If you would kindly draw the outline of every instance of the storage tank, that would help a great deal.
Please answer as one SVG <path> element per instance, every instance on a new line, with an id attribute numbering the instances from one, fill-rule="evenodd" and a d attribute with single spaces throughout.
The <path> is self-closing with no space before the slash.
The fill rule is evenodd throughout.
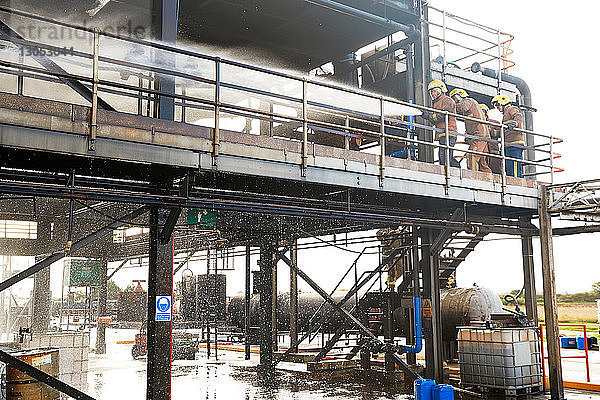
<path id="1" fill-rule="evenodd" d="M 196 291 L 196 277 L 193 275 L 185 275 L 182 280 L 181 293 L 182 293 L 181 302 L 181 317 L 183 321 L 196 321 L 198 317 L 196 308 L 197 304 Z"/>
<path id="2" fill-rule="evenodd" d="M 489 320 L 492 313 L 502 313 L 503 305 L 498 295 L 493 291 L 489 289 L 481 287 L 473 287 L 471 288 L 456 288 L 441 290 L 440 295 L 441 300 L 442 330 L 443 340 L 456 340 L 458 332 L 457 327 L 469 325 L 470 321 L 482 321 Z"/>
<path id="3" fill-rule="evenodd" d="M 298 324 L 300 331 L 305 330 L 308 325 L 309 319 L 322 303 L 324 298 L 315 293 L 299 293 L 298 298 Z M 240 328 L 244 328 L 244 308 L 245 298 L 242 294 L 231 298 L 227 310 L 227 318 L 229 323 Z M 277 297 L 277 326 L 279 330 L 289 330 L 290 308 L 289 292 L 279 293 Z M 250 326 L 258 326 L 259 294 L 252 294 L 250 300 Z M 331 330 L 339 325 L 345 318 L 336 314 L 329 322 L 326 327 L 326 330 Z M 328 303 L 319 311 L 319 316 L 328 315 L 334 313 L 332 308 Z M 345 303 L 344 308 L 350 310 L 354 305 L 354 296 Z M 332 296 L 335 301 L 339 302 L 347 293 L 339 293 Z"/>
<path id="4" fill-rule="evenodd" d="M 196 282 L 196 296 L 197 300 L 196 307 L 196 314 L 198 318 L 209 315 L 217 320 L 225 320 L 226 316 L 226 276 L 223 274 L 209 274 L 205 275 L 198 275 Z"/>
<path id="5" fill-rule="evenodd" d="M 13 399 L 17 400 L 24 399 L 57 400 L 60 395 L 59 391 L 47 385 L 36 380 L 30 376 L 8 365 L 6 371 L 6 399 Z M 28 364 L 56 378 L 59 378 L 59 350 L 51 348 L 43 348 L 16 352 L 11 355 Z"/>
<path id="6" fill-rule="evenodd" d="M 502 312 L 502 304 L 499 296 L 490 289 L 475 287 L 463 289 L 461 288 L 445 289 L 441 291 L 441 305 L 443 337 L 445 341 L 456 341 L 458 326 L 468 325 L 471 320 L 487 320 L 492 313 Z M 298 317 L 299 329 L 303 330 L 307 327 L 309 319 L 323 301 L 322 297 L 315 293 L 299 293 L 298 306 Z M 229 324 L 242 328 L 244 327 L 244 295 L 239 295 L 231 298 L 227 311 Z M 289 330 L 289 293 L 278 293 L 277 306 L 278 330 Z M 399 308 L 394 311 L 394 322 L 396 334 L 401 335 L 407 334 L 407 316 L 408 310 Z M 259 295 L 253 293 L 250 304 L 250 326 L 258 326 Z M 327 324 L 326 331 L 333 331 L 345 318 L 336 314 Z M 330 305 L 326 304 L 321 311 L 319 315 L 331 314 L 333 311 Z M 354 306 L 354 297 L 351 297 L 343 307 L 349 310 Z M 332 296 L 335 301 L 340 301 L 346 293 L 339 293 Z"/>

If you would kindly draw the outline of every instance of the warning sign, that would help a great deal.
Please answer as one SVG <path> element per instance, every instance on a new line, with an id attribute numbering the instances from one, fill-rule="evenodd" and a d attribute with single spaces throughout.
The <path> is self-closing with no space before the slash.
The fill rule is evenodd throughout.
<path id="1" fill-rule="evenodd" d="M 155 321 L 171 322 L 172 310 L 171 296 L 156 296 L 156 300 Z"/>
<path id="2" fill-rule="evenodd" d="M 422 313 L 423 317 L 430 318 L 432 317 L 432 315 L 431 300 L 429 299 L 424 299 L 422 305 L 423 303 L 422 309 Z"/>

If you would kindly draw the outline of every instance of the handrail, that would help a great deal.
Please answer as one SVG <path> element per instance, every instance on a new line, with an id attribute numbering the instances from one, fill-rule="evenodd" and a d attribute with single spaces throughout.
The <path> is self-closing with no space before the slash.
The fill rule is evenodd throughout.
<path id="1" fill-rule="evenodd" d="M 445 145 L 420 139 L 411 133 L 416 129 L 439 132 L 437 128 L 399 118 L 385 114 L 386 105 L 400 105 L 416 114 L 421 111 L 435 112 L 462 121 L 473 121 L 501 130 L 500 145 L 504 149 L 503 138 L 504 126 L 500 123 L 482 120 L 378 95 L 361 90 L 272 70 L 239 62 L 206 55 L 160 43 L 123 36 L 56 20 L 0 6 L 0 11 L 93 33 L 95 38 L 104 36 L 132 43 L 214 62 L 214 79 L 180 71 L 165 65 L 148 65 L 134 63 L 116 58 L 103 56 L 99 46 L 94 46 L 91 54 L 80 51 L 74 52 L 74 56 L 91 60 L 94 72 L 99 62 L 134 69 L 148 73 L 148 82 L 153 78 L 153 74 L 172 76 L 205 84 L 214 89 L 212 99 L 187 94 L 181 82 L 182 93 L 169 93 L 159 89 L 102 78 L 96 73 L 90 76 L 52 71 L 18 62 L 0 60 L 0 66 L 4 67 L 3 72 L 45 80 L 56 78 L 70 78 L 90 85 L 94 92 L 108 92 L 122 96 L 138 97 L 138 109 L 143 101 L 156 102 L 157 95 L 177 99 L 176 103 L 182 110 L 182 122 L 185 122 L 185 109 L 190 108 L 213 110 L 214 125 L 212 143 L 213 162 L 219 154 L 219 132 L 221 115 L 231 114 L 249 119 L 260 119 L 276 123 L 287 124 L 301 128 L 302 155 L 301 166 L 302 174 L 308 165 L 308 153 L 309 135 L 320 129 L 329 133 L 347 137 L 364 136 L 380 144 L 379 163 L 380 184 L 385 179 L 386 141 L 400 142 L 409 147 L 420 145 L 446 150 L 447 157 L 450 149 L 447 139 Z M 221 65 L 228 65 L 287 79 L 301 84 L 302 96 L 294 96 L 228 82 Z M 550 135 L 517 128 L 515 131 L 541 138 L 550 143 L 518 147 L 549 155 L 538 160 L 529 160 L 507 157 L 502 151 L 500 155 L 459 148 L 454 151 L 510 161 L 520 162 L 524 165 L 534 165 L 542 168 L 538 174 L 553 174 L 561 170 L 553 165 L 553 160 L 560 155 L 553 152 L 552 145 L 563 141 Z M 367 112 L 338 106 L 321 101 L 309 100 L 309 89 L 312 85 L 358 96 L 379 102 L 378 111 Z M 223 101 L 221 96 L 224 89 L 239 91 L 249 97 L 253 95 L 267 97 L 270 104 L 279 104 L 295 111 L 296 115 L 268 111 Z M 451 132 L 446 129 L 442 131 L 447 138 L 449 133 L 465 139 L 479 140 L 491 143 L 498 143 L 496 139 L 478 137 L 467 133 Z M 11 38 L 14 44 L 34 44 L 42 49 L 56 46 Z M 388 130 L 399 126 L 406 131 L 405 136 L 391 135 Z M 90 129 L 90 149 L 95 136 L 93 120 Z M 450 180 L 446 169 L 446 190 L 450 185 Z M 92 117 L 96 112 L 97 105 L 92 104 Z M 328 115 L 327 120 L 315 119 L 319 116 Z M 502 190 L 504 196 L 505 178 L 503 173 Z M 361 126 L 349 126 L 350 120 Z"/>
<path id="2" fill-rule="evenodd" d="M 571 359 L 582 358 L 586 360 L 586 372 L 587 382 L 591 381 L 590 377 L 589 356 L 588 350 L 587 331 L 587 326 L 584 324 L 558 324 L 558 327 L 583 327 L 584 342 L 584 346 L 585 354 L 582 356 L 566 356 L 560 355 L 560 359 L 571 358 Z M 541 323 L 539 326 L 540 348 L 541 352 L 542 376 L 542 380 L 543 390 L 546 391 L 546 379 L 545 364 L 544 360 L 549 358 L 548 356 L 544 356 L 544 335 L 542 327 L 546 325 L 545 323 Z"/>

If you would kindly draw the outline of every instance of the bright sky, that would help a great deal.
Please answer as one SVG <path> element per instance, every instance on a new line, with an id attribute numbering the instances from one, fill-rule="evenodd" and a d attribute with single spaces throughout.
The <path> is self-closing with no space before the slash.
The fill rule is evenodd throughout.
<path id="1" fill-rule="evenodd" d="M 567 171 L 555 177 L 560 182 L 600 178 L 600 169 L 592 163 L 600 147 L 600 137 L 594 115 L 595 98 L 600 91 L 600 79 L 592 74 L 596 72 L 592 42 L 597 36 L 597 17 L 600 13 L 600 3 L 593 1 L 581 1 L 570 7 L 551 6 L 547 1 L 525 1 L 505 0 L 493 2 L 469 0 L 453 1 L 431 0 L 431 5 L 515 35 L 512 47 L 515 53 L 512 57 L 517 63 L 509 72 L 526 80 L 532 91 L 533 104 L 538 110 L 534 117 L 534 130 L 563 137 L 565 142 L 555 149 L 563 155 L 558 164 Z M 501 292 L 520 288 L 522 284 L 522 266 L 520 240 L 514 239 L 483 242 L 458 269 L 458 282 L 460 286 L 469 286 L 475 283 Z M 600 238 L 600 233 L 554 238 L 554 249 L 558 293 L 588 291 L 593 282 L 600 281 L 600 262 L 593 249 Z M 319 273 L 319 283 L 330 289 L 352 261 L 354 254 L 335 250 L 313 250 L 299 252 L 300 267 L 309 273 Z M 235 260 L 240 272 L 228 274 L 228 294 L 232 295 L 243 289 L 243 257 Z M 117 283 L 124 288 L 133 279 L 144 279 L 147 273 L 145 269 L 125 269 L 117 274 Z M 534 240 L 537 288 L 540 292 L 542 287 L 539 241 Z M 52 267 L 54 297 L 60 295 L 61 267 L 56 265 Z M 288 290 L 288 269 L 280 265 L 280 290 Z M 192 265 L 195 273 L 205 272 L 205 262 Z M 362 264 L 363 269 L 373 266 L 375 261 L 373 256 Z M 256 269 L 256 256 L 251 263 Z"/>
<path id="2" fill-rule="evenodd" d="M 469 0 L 453 1 L 429 1 L 436 7 L 516 35 L 513 43 L 515 66 L 509 72 L 526 80 L 532 92 L 533 106 L 539 110 L 534 116 L 534 130 L 562 137 L 565 141 L 555 149 L 563 155 L 558 164 L 567 171 L 556 175 L 557 181 L 564 182 L 600 178 L 600 168 L 594 165 L 600 143 L 598 128 L 590 116 L 595 114 L 595 98 L 600 91 L 600 81 L 596 74 L 593 40 L 597 38 L 597 16 L 600 11 L 600 3 L 593 1 L 581 1 L 568 6 L 545 1 L 524 1 L 506 0 L 491 2 Z M 458 285 L 467 286 L 475 283 L 500 291 L 519 288 L 522 283 L 521 250 L 519 240 L 483 242 L 458 270 Z M 600 281 L 600 262 L 594 249 L 599 244 L 600 234 L 588 234 L 569 237 L 554 237 L 554 248 L 557 289 L 559 293 L 585 291 L 590 289 L 593 282 Z M 536 257 L 536 283 L 539 292 L 542 288 L 541 267 L 539 256 L 539 241 L 534 239 L 534 253 Z"/>

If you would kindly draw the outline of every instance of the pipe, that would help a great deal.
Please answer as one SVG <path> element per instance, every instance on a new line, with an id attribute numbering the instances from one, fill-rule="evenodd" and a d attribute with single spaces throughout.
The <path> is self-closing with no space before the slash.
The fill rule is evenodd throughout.
<path id="1" fill-rule="evenodd" d="M 501 75 L 501 80 L 515 85 L 521 94 L 523 105 L 532 110 L 532 101 L 530 89 L 528 85 L 523 79 L 503 72 Z M 483 75 L 496 79 L 498 78 L 498 71 L 482 66 L 480 63 L 476 62 L 471 65 L 471 70 L 473 73 L 482 72 Z M 535 151 L 532 146 L 535 146 L 534 136 L 530 134 L 526 134 L 526 143 L 528 147 L 527 152 L 527 160 L 535 160 Z M 533 131 L 533 116 L 531 111 L 527 110 L 525 112 L 525 129 L 529 131 Z M 529 169 L 528 174 L 535 174 L 535 166 L 529 165 Z"/>
<path id="2" fill-rule="evenodd" d="M 410 353 L 417 353 L 421 352 L 423 339 L 422 334 L 421 306 L 421 297 L 414 297 L 414 315 L 415 337 L 415 344 L 411 346 L 403 346 L 403 352 Z"/>
<path id="3" fill-rule="evenodd" d="M 305 0 L 306 2 L 336 11 L 340 13 L 360 18 L 368 22 L 374 23 L 382 26 L 396 29 L 408 34 L 412 34 L 415 30 L 414 26 L 402 24 L 392 20 L 350 6 L 331 0 Z"/>

